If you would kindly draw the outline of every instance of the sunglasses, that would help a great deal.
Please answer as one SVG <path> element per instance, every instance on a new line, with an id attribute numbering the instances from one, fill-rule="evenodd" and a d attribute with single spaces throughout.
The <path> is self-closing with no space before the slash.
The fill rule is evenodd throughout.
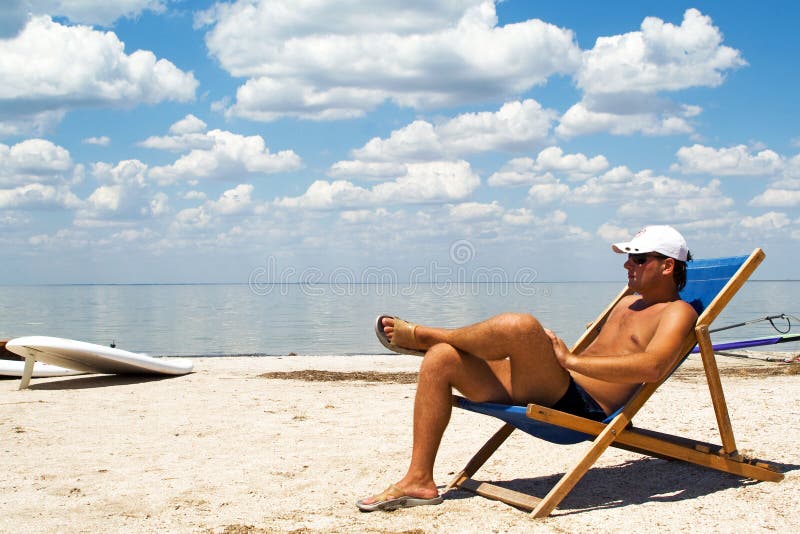
<path id="1" fill-rule="evenodd" d="M 659 254 L 644 253 L 640 254 L 629 254 L 628 257 L 630 261 L 637 265 L 642 265 L 646 263 L 651 258 L 662 259 L 666 259 L 667 257 Z"/>

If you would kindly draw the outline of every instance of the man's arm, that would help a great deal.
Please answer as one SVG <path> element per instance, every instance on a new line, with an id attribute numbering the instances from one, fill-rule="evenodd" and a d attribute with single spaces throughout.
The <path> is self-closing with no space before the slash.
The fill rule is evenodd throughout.
<path id="1" fill-rule="evenodd" d="M 555 354 L 560 364 L 566 369 L 586 376 L 613 383 L 631 383 L 656 382 L 665 377 L 682 347 L 686 335 L 694 326 L 697 317 L 693 308 L 685 302 L 677 301 L 664 310 L 655 333 L 643 352 L 626 354 L 588 355 L 576 355 L 570 352 L 562 340 L 549 330 L 547 332 L 552 341 Z"/>

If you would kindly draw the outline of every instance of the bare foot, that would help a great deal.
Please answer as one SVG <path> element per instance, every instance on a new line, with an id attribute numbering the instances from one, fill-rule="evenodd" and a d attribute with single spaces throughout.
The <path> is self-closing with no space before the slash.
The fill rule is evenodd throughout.
<path id="1" fill-rule="evenodd" d="M 414 350 L 425 350 L 428 348 L 419 343 L 416 337 L 415 332 L 418 325 L 399 319 L 395 319 L 391 317 L 384 317 L 382 320 L 384 331 L 391 344 L 402 348 Z"/>
<path id="2" fill-rule="evenodd" d="M 390 485 L 386 490 L 372 496 L 359 500 L 359 504 L 369 505 L 377 502 L 395 499 L 399 497 L 411 497 L 421 499 L 433 499 L 439 496 L 438 491 L 435 486 L 421 488 L 405 489 L 397 484 Z"/>
<path id="3" fill-rule="evenodd" d="M 436 487 L 411 490 L 407 490 L 395 484 L 390 484 L 388 488 L 372 496 L 361 499 L 356 502 L 356 506 L 364 512 L 372 512 L 376 510 L 384 510 L 389 511 L 412 506 L 419 506 L 429 504 L 441 504 L 442 500 Z"/>

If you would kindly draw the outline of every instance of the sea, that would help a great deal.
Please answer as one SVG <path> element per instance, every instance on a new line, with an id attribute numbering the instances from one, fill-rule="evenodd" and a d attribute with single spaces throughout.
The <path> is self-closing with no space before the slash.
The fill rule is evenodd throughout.
<path id="1" fill-rule="evenodd" d="M 316 284 L 288 283 L 260 284 L 90 285 L 34 285 L 0 286 L 0 338 L 41 335 L 69 338 L 160 356 L 253 356 L 385 354 L 389 352 L 374 338 L 374 320 L 380 314 L 396 315 L 415 322 L 448 327 L 466 325 L 506 311 L 532 313 L 570 345 L 623 287 L 619 282 L 453 283 L 430 284 Z M 800 281 L 748 281 L 713 326 L 732 325 L 783 313 L 790 317 L 757 322 L 713 334 L 714 343 L 773 335 L 800 330 Z M 795 350 L 796 341 L 781 350 Z"/>

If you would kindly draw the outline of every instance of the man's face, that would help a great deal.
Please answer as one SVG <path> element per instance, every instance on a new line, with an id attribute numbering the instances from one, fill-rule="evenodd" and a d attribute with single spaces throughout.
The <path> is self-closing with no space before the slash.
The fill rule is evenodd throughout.
<path id="1" fill-rule="evenodd" d="M 663 262 L 669 258 L 657 253 L 645 253 L 641 254 L 629 254 L 624 266 L 628 273 L 628 284 L 631 289 L 638 292 L 641 289 L 657 278 L 654 278 L 661 275 Z"/>

